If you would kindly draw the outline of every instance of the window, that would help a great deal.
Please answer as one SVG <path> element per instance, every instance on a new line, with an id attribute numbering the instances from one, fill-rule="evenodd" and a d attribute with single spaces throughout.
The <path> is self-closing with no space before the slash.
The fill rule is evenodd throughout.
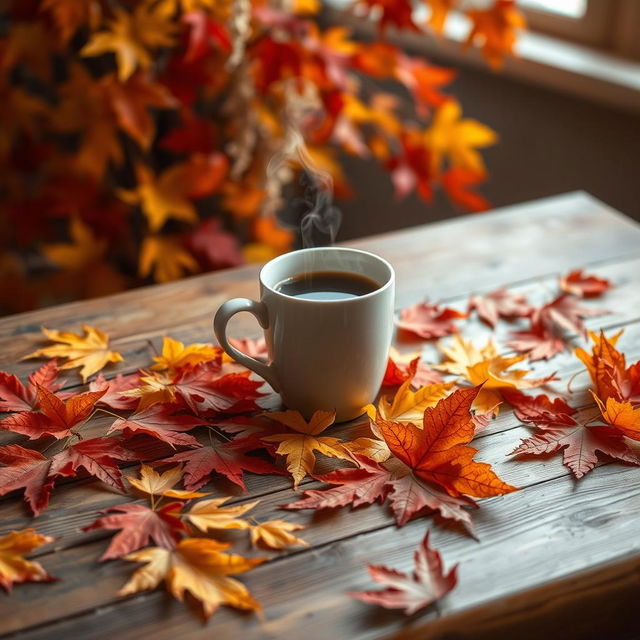
<path id="1" fill-rule="evenodd" d="M 640 58 L 640 2 L 636 0 L 518 0 L 518 4 L 526 15 L 531 29 L 628 56 Z"/>
<path id="2" fill-rule="evenodd" d="M 556 14 L 570 18 L 577 19 L 581 18 L 585 15 L 587 7 L 587 0 L 520 0 L 520 6 L 524 9 L 530 9 L 547 12 L 552 14 Z"/>

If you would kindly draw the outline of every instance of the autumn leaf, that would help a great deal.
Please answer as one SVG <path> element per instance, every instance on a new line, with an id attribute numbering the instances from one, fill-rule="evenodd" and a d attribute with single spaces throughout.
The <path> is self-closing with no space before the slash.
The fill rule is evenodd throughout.
<path id="1" fill-rule="evenodd" d="M 215 347 L 211 344 L 199 343 L 190 344 L 186 346 L 181 342 L 165 336 L 163 340 L 162 351 L 161 355 L 152 358 L 155 363 L 150 369 L 157 371 L 169 371 L 170 375 L 185 367 L 197 365 L 197 364 L 214 360 L 218 361 L 222 355 L 222 351 L 219 347 Z"/>
<path id="2" fill-rule="evenodd" d="M 294 489 L 305 476 L 312 473 L 315 465 L 315 450 L 329 457 L 340 458 L 349 458 L 348 454 L 340 447 L 340 441 L 336 438 L 319 435 L 335 421 L 335 411 L 316 411 L 307 423 L 299 412 L 290 410 L 283 412 L 276 412 L 265 414 L 269 418 L 289 428 L 290 431 L 262 437 L 263 442 L 279 443 L 276 454 L 286 456 L 287 469 L 292 475 Z"/>
<path id="3" fill-rule="evenodd" d="M 608 424 L 616 428 L 625 436 L 634 440 L 640 440 L 640 407 L 635 407 L 629 402 L 620 402 L 612 397 L 607 398 L 605 403 L 597 396 L 593 394 L 596 402 L 601 411 L 602 419 Z"/>
<path id="4" fill-rule="evenodd" d="M 262 546 L 273 549 L 282 549 L 288 546 L 298 545 L 309 546 L 309 543 L 295 536 L 290 532 L 305 529 L 302 525 L 281 520 L 271 520 L 251 526 L 251 541 L 254 546 Z"/>
<path id="5" fill-rule="evenodd" d="M 132 503 L 123 504 L 105 509 L 101 513 L 106 514 L 99 518 L 90 525 L 83 527 L 82 531 L 101 530 L 117 530 L 107 549 L 100 558 L 101 561 L 118 558 L 148 545 L 151 541 L 162 548 L 173 549 L 181 538 L 183 533 L 188 533 L 188 529 L 180 518 L 182 505 L 178 502 L 172 502 L 156 510 L 143 505 Z"/>
<path id="6" fill-rule="evenodd" d="M 453 321 L 458 319 L 467 317 L 467 314 L 448 307 L 442 307 L 438 304 L 431 304 L 426 301 L 401 310 L 399 318 L 396 322 L 398 328 L 412 333 L 423 339 L 431 339 L 446 336 L 456 332 L 457 328 Z"/>
<path id="7" fill-rule="evenodd" d="M 380 565 L 367 565 L 372 581 L 385 585 L 385 589 L 376 591 L 352 592 L 349 595 L 367 603 L 376 604 L 388 609 L 404 609 L 405 615 L 411 615 L 445 596 L 457 585 L 457 564 L 445 575 L 440 553 L 436 550 L 429 546 L 429 530 L 426 535 L 418 549 L 414 554 L 414 570 L 411 576 L 397 570 Z"/>
<path id="8" fill-rule="evenodd" d="M 250 378 L 250 372 L 221 374 L 221 365 L 216 360 L 183 369 L 173 381 L 175 391 L 196 415 L 205 415 L 219 413 L 237 413 L 259 410 L 256 400 L 264 395 L 258 389 L 263 386 L 264 381 Z"/>
<path id="9" fill-rule="evenodd" d="M 463 167 L 452 166 L 441 175 L 441 183 L 451 201 L 471 212 L 480 212 L 485 211 L 491 208 L 489 201 L 481 195 L 471 190 L 473 188 L 485 182 L 486 178 L 486 174 Z"/>
<path id="10" fill-rule="evenodd" d="M 465 507 L 473 507 L 477 505 L 471 498 L 464 496 L 454 497 L 414 476 L 406 465 L 394 458 L 383 465 L 363 456 L 353 455 L 358 468 L 337 469 L 330 473 L 313 477 L 319 481 L 334 485 L 328 488 L 304 490 L 300 500 L 283 505 L 282 508 L 291 510 L 304 509 L 320 509 L 335 508 L 349 505 L 354 508 L 388 500 L 398 526 L 403 526 L 410 520 L 423 514 L 436 511 L 444 518 L 460 522 L 473 534 L 473 526 L 469 512 Z"/>
<path id="11" fill-rule="evenodd" d="M 414 388 L 418 388 L 428 385 L 443 382 L 442 376 L 423 361 L 421 354 L 400 354 L 392 346 L 382 384 L 382 387 L 396 387 L 402 384 L 407 380 L 411 380 L 411 384 Z"/>
<path id="12" fill-rule="evenodd" d="M 562 294 L 550 302 L 532 311 L 530 318 L 530 329 L 523 331 L 514 332 L 511 339 L 506 344 L 520 353 L 526 353 L 531 361 L 550 358 L 566 349 L 563 331 L 586 336 L 586 331 L 582 319 L 598 316 L 609 312 L 605 310 L 582 306 L 577 298 L 566 294 Z"/>
<path id="13" fill-rule="evenodd" d="M 440 400 L 448 395 L 454 383 L 438 383 L 427 385 L 414 392 L 411 388 L 411 380 L 407 380 L 400 387 L 390 402 L 387 396 L 381 396 L 378 405 L 377 412 L 382 418 L 406 423 L 410 422 L 421 423 L 425 408 L 435 406 Z M 372 405 L 368 405 L 367 413 L 373 420 L 376 416 L 376 412 Z"/>
<path id="14" fill-rule="evenodd" d="M 524 360 L 526 356 L 516 356 L 506 357 L 499 354 L 491 338 L 483 348 L 476 348 L 473 343 L 458 336 L 454 336 L 452 343 L 446 346 L 439 343 L 439 348 L 447 359 L 435 368 L 448 373 L 462 376 L 474 386 L 483 385 L 474 403 L 474 409 L 478 412 L 484 414 L 492 411 L 497 415 L 502 398 L 502 391 L 510 389 L 524 389 L 537 387 L 556 379 L 555 374 L 542 378 L 526 378 L 529 370 L 519 369 L 512 369 L 514 365 Z"/>
<path id="15" fill-rule="evenodd" d="M 599 416 L 599 412 L 588 409 L 578 411 L 560 399 L 552 401 L 546 396 L 531 397 L 518 392 L 508 392 L 508 401 L 513 407 L 516 415 L 521 421 L 535 426 L 537 431 L 534 435 L 521 441 L 520 445 L 512 451 L 510 455 L 542 455 L 563 451 L 563 464 L 568 467 L 576 478 L 580 478 L 593 469 L 598 461 L 597 452 L 626 463 L 640 465 L 640 450 L 632 449 L 625 440 L 623 431 L 614 426 L 592 424 Z"/>
<path id="16" fill-rule="evenodd" d="M 188 236 L 188 245 L 191 252 L 198 260 L 205 271 L 238 266 L 244 263 L 240 250 L 238 238 L 233 234 L 223 229 L 219 220 L 211 218 L 205 221 Z"/>
<path id="17" fill-rule="evenodd" d="M 249 522 L 240 517 L 257 505 L 259 501 L 224 507 L 222 505 L 228 501 L 231 497 L 224 497 L 205 500 L 201 500 L 191 506 L 190 510 L 185 513 L 185 517 L 188 521 L 199 529 L 206 532 L 211 530 L 226 529 L 248 529 L 252 526 Z"/>
<path id="18" fill-rule="evenodd" d="M 361 10 L 367 13 L 374 13 L 379 24 L 379 28 L 382 33 L 388 26 L 392 26 L 398 29 L 406 29 L 416 31 L 420 30 L 413 20 L 413 6 L 409 0 L 358 0 L 357 5 Z"/>
<path id="19" fill-rule="evenodd" d="M 104 393 L 99 399 L 96 404 L 101 406 L 105 406 L 115 410 L 130 410 L 135 409 L 139 399 L 123 395 L 127 392 L 137 388 L 140 383 L 140 375 L 137 373 L 126 375 L 118 374 L 116 377 L 106 380 L 101 372 L 95 379 L 90 382 L 89 387 L 89 391 L 104 391 Z"/>
<path id="20" fill-rule="evenodd" d="M 256 339 L 247 338 L 237 339 L 229 337 L 228 340 L 230 344 L 243 353 L 257 359 L 263 359 L 267 358 L 268 354 L 265 338 L 263 337 Z"/>
<path id="21" fill-rule="evenodd" d="M 472 22 L 473 26 L 467 38 L 466 45 L 478 44 L 484 56 L 492 67 L 497 68 L 501 66 L 505 56 L 513 54 L 513 50 L 517 37 L 518 31 L 526 28 L 526 21 L 522 13 L 518 10 L 515 0 L 497 0 L 489 9 L 468 10 L 466 14 Z"/>
<path id="22" fill-rule="evenodd" d="M 210 617 L 221 604 L 227 604 L 242 609 L 257 610 L 261 607 L 252 597 L 244 585 L 229 576 L 245 572 L 265 561 L 265 558 L 246 558 L 239 555 L 222 553 L 232 545 L 205 538 L 185 538 L 179 542 L 173 551 L 157 547 L 150 547 L 125 556 L 126 560 L 146 563 L 145 566 L 135 571 L 131 578 L 117 594 L 123 596 L 155 588 L 164 580 L 169 591 L 179 600 L 183 601 L 185 590 L 202 602 L 205 616 Z"/>
<path id="23" fill-rule="evenodd" d="M 0 421 L 0 428 L 27 436 L 31 439 L 36 439 L 50 435 L 58 439 L 68 436 L 91 415 L 95 408 L 96 403 L 106 391 L 88 392 L 75 395 L 65 402 L 45 387 L 38 386 L 38 403 L 39 412 L 27 412 L 15 413 Z"/>
<path id="24" fill-rule="evenodd" d="M 113 9 L 113 18 L 107 21 L 107 28 L 92 35 L 88 43 L 81 49 L 80 54 L 87 57 L 97 56 L 107 53 L 115 53 L 119 80 L 125 82 L 137 68 L 146 69 L 151 66 L 153 59 L 150 52 L 162 47 L 171 47 L 174 43 L 175 27 L 171 19 L 171 15 L 162 3 L 155 4 L 142 4 L 135 7 L 131 13 L 117 7 Z"/>
<path id="25" fill-rule="evenodd" d="M 245 455 L 249 452 L 265 446 L 253 437 L 240 437 L 228 442 L 223 442 L 215 438 L 211 438 L 208 443 L 202 444 L 199 448 L 181 452 L 162 461 L 165 463 L 184 463 L 184 485 L 187 490 L 197 490 L 208 481 L 212 472 L 219 473 L 238 486 L 245 492 L 247 491 L 244 481 L 244 471 L 259 474 L 282 474 L 283 470 L 261 457 Z"/>
<path id="26" fill-rule="evenodd" d="M 172 489 L 182 478 L 182 469 L 180 465 L 172 468 L 160 474 L 151 467 L 142 463 L 139 470 L 140 478 L 131 477 L 127 478 L 131 486 L 144 493 L 150 496 L 161 496 L 185 500 L 210 495 L 207 493 L 197 492 L 185 490 Z"/>
<path id="27" fill-rule="evenodd" d="M 587 298 L 598 297 L 611 288 L 612 284 L 608 279 L 600 278 L 594 275 L 585 274 L 581 269 L 576 269 L 561 277 L 560 282 L 560 289 L 564 292 L 583 298 Z"/>
<path id="28" fill-rule="evenodd" d="M 31 411 L 38 408 L 38 386 L 43 387 L 54 393 L 60 389 L 62 385 L 57 379 L 59 371 L 56 360 L 51 360 L 36 371 L 29 375 L 27 385 L 23 385 L 17 376 L 0 371 L 0 411 L 7 412 L 14 412 Z"/>
<path id="29" fill-rule="evenodd" d="M 56 579 L 47 573 L 40 563 L 27 560 L 24 556 L 43 545 L 53 542 L 54 538 L 37 533 L 34 529 L 29 528 L 19 531 L 12 531 L 0 538 L 0 585 L 10 594 L 13 584 L 28 582 L 50 582 Z"/>
<path id="30" fill-rule="evenodd" d="M 627 368 L 625 355 L 616 349 L 616 344 L 623 332 L 622 330 L 610 337 L 606 337 L 602 329 L 599 335 L 590 331 L 589 336 L 593 343 L 591 355 L 581 348 L 575 349 L 575 354 L 584 364 L 590 377 L 595 395 L 605 403 L 611 397 L 621 402 L 628 401 L 635 405 L 640 403 L 640 363 L 636 362 Z"/>
<path id="31" fill-rule="evenodd" d="M 0 466 L 0 495 L 4 495 L 18 489 L 24 489 L 24 498 L 29 505 L 34 515 L 38 515 L 47 506 L 53 487 L 55 478 L 50 477 L 51 460 L 47 458 L 37 451 L 24 448 L 18 445 L 5 445 L 0 448 L 0 463 L 4 466 Z"/>
<path id="32" fill-rule="evenodd" d="M 364 457 L 376 462 L 383 462 L 387 460 L 391 454 L 389 449 L 384 440 L 378 438 L 360 437 L 352 441 L 344 442 L 341 443 L 341 448 L 347 452 L 351 457 L 355 458 L 358 456 Z"/>
<path id="33" fill-rule="evenodd" d="M 97 437 L 80 441 L 67 447 L 60 452 L 54 455 L 51 459 L 50 477 L 74 477 L 82 467 L 89 474 L 107 484 L 123 491 L 125 489 L 117 461 L 131 461 L 136 460 L 135 454 L 125 448 L 117 438 L 109 437 Z"/>
<path id="34" fill-rule="evenodd" d="M 109 363 L 121 362 L 123 358 L 119 353 L 109 349 L 109 340 L 108 335 L 99 330 L 88 325 L 83 325 L 82 329 L 85 335 L 65 331 L 49 330 L 42 326 L 42 331 L 49 340 L 58 344 L 40 349 L 23 357 L 22 359 L 41 357 L 52 358 L 63 358 L 67 360 L 59 368 L 64 370 L 81 367 L 80 375 L 84 383 L 89 376 L 104 368 Z"/>
<path id="35" fill-rule="evenodd" d="M 203 423 L 203 420 L 189 415 L 176 413 L 176 406 L 169 404 L 156 404 L 138 411 L 126 418 L 117 419 L 108 430 L 107 435 L 117 431 L 122 431 L 126 437 L 138 433 L 143 433 L 173 445 L 188 446 L 200 446 L 199 442 L 194 436 L 184 433 Z"/>
<path id="36" fill-rule="evenodd" d="M 102 8 L 100 3 L 96 0 L 43 0 L 40 6 L 41 11 L 49 14 L 59 34 L 61 43 L 66 46 L 75 33 L 84 25 L 88 25 L 92 31 L 96 29 L 102 17 Z"/>
<path id="37" fill-rule="evenodd" d="M 112 73 L 101 79 L 101 86 L 105 97 L 112 110 L 119 127 L 143 149 L 149 149 L 155 136 L 155 122 L 150 109 L 176 109 L 178 104 L 168 90 L 161 84 L 152 82 L 149 76 L 143 73 L 137 73 L 123 82 L 117 80 Z"/>
<path id="38" fill-rule="evenodd" d="M 139 204 L 146 218 L 151 232 L 158 233 L 168 220 L 173 219 L 194 225 L 198 220 L 197 211 L 188 196 L 187 164 L 176 164 L 167 169 L 158 176 L 154 175 L 149 169 L 141 165 L 136 166 L 138 185 L 135 189 L 130 191 L 124 190 L 119 191 L 120 198 L 129 204 Z"/>
<path id="39" fill-rule="evenodd" d="M 474 437 L 474 427 L 470 409 L 481 388 L 476 387 L 469 389 L 460 389 L 438 402 L 435 407 L 425 409 L 422 430 L 412 423 L 406 424 L 378 418 L 375 423 L 394 456 L 407 466 L 416 478 L 441 487 L 453 497 L 467 496 L 486 497 L 512 492 L 516 489 L 500 480 L 488 464 L 473 461 L 477 449 L 466 446 Z"/>
<path id="40" fill-rule="evenodd" d="M 156 282 L 169 282 L 181 278 L 185 272 L 196 272 L 198 268 L 198 263 L 176 238 L 169 236 L 152 235 L 143 238 L 139 256 L 139 273 L 140 277 L 146 277 L 153 273 L 153 277 Z"/>
<path id="41" fill-rule="evenodd" d="M 497 136 L 493 130 L 473 119 L 461 119 L 462 110 L 460 105 L 455 99 L 450 99 L 437 109 L 430 126 L 424 133 L 426 146 L 431 150 L 432 158 L 432 173 L 437 176 L 441 173 L 446 158 L 452 166 L 472 171 L 482 176 L 487 173 L 481 156 L 476 149 L 495 144 L 497 140 Z"/>
<path id="42" fill-rule="evenodd" d="M 515 318 L 525 317 L 529 316 L 532 311 L 532 307 L 528 304 L 526 298 L 521 295 L 513 293 L 504 288 L 502 288 L 486 294 L 471 296 L 468 303 L 468 313 L 476 310 L 480 319 L 491 328 L 494 329 L 500 318 L 511 320 Z"/>
<path id="43" fill-rule="evenodd" d="M 71 243 L 45 244 L 40 249 L 55 265 L 68 269 L 79 269 L 93 264 L 101 259 L 107 248 L 107 243 L 105 239 L 96 238 L 90 227 L 83 223 L 78 217 L 74 216 L 71 221 L 70 228 Z"/>

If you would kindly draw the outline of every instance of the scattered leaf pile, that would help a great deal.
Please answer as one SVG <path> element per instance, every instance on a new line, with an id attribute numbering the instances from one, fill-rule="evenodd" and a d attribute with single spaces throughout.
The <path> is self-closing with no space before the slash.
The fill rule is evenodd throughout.
<path id="1" fill-rule="evenodd" d="M 249 474 L 268 475 L 283 488 L 301 489 L 296 499 L 280 507 L 299 520 L 302 512 L 378 504 L 392 515 L 398 527 L 423 516 L 446 521 L 476 536 L 471 511 L 482 506 L 482 499 L 514 492 L 517 488 L 502 479 L 474 445 L 474 440 L 500 411 L 512 406 L 517 418 L 535 430 L 513 450 L 513 460 L 562 452 L 564 463 L 578 479 L 600 462 L 611 460 L 640 466 L 640 362 L 630 364 L 618 347 L 621 334 L 589 333 L 591 349 L 574 349 L 591 385 L 577 395 L 553 393 L 554 373 L 535 378 L 524 362 L 537 359 L 535 349 L 512 356 L 494 340 L 506 326 L 541 326 L 559 345 L 545 354 L 554 357 L 586 332 L 582 319 L 596 315 L 594 308 L 580 299 L 601 296 L 612 286 L 607 280 L 575 270 L 559 280 L 562 294 L 536 307 L 523 294 L 503 289 L 469 298 L 465 311 L 424 302 L 399 315 L 398 326 L 426 339 L 438 338 L 439 361 L 428 363 L 420 352 L 391 351 L 380 395 L 361 420 L 346 426 L 334 425 L 335 410 L 322 406 L 307 420 L 295 410 L 275 410 L 274 393 L 268 385 L 209 343 L 185 344 L 167 336 L 148 367 L 132 373 L 105 333 L 86 325 L 82 334 L 42 329 L 51 342 L 26 357 L 51 358 L 24 380 L 0 371 L 0 436 L 0 496 L 19 490 L 35 516 L 46 508 L 57 483 L 68 478 L 93 476 L 127 497 L 122 503 L 103 509 L 85 531 L 115 532 L 99 560 L 141 562 L 119 593 L 124 596 L 164 585 L 179 601 L 188 596 L 199 601 L 207 618 L 222 604 L 257 612 L 261 607 L 238 576 L 271 559 L 274 553 L 309 545 L 297 533 L 303 525 L 277 517 L 276 507 L 247 497 Z M 413 613 L 446 595 L 457 583 L 456 566 L 445 574 L 439 553 L 429 546 L 429 532 L 416 552 L 413 575 L 380 566 L 369 566 L 370 576 L 385 588 L 351 594 L 361 600 Z M 0 539 L 0 583 L 7 591 L 16 582 L 53 580 L 41 564 L 23 557 L 53 538 L 28 530 L 10 532 Z M 495 334 L 481 346 L 457 333 L 473 314 Z M 256 357 L 267 357 L 264 341 L 247 339 L 235 341 L 238 348 Z M 215 496 L 209 486 L 236 489 Z M 107 378 L 102 370 L 116 367 L 122 371 Z M 85 387 L 76 385 L 71 369 L 77 371 Z"/>

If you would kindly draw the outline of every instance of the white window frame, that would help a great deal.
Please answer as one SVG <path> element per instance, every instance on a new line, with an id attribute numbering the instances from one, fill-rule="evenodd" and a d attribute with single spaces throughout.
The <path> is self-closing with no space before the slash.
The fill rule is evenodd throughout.
<path id="1" fill-rule="evenodd" d="M 640 2 L 636 0 L 588 0 L 585 15 L 579 19 L 540 10 L 523 7 L 521 9 L 525 15 L 531 30 L 546 33 L 555 37 L 580 43 L 594 48 L 606 50 L 619 55 L 640 59 Z"/>

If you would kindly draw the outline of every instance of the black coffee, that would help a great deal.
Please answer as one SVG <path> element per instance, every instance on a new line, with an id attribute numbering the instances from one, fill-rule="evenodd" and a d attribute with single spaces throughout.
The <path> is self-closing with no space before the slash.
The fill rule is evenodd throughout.
<path id="1" fill-rule="evenodd" d="M 275 288 L 278 292 L 294 297 L 312 300 L 325 301 L 349 299 L 368 294 L 378 289 L 380 285 L 367 277 L 352 273 L 335 271 L 323 271 L 296 275 L 289 278 L 277 284 Z"/>

